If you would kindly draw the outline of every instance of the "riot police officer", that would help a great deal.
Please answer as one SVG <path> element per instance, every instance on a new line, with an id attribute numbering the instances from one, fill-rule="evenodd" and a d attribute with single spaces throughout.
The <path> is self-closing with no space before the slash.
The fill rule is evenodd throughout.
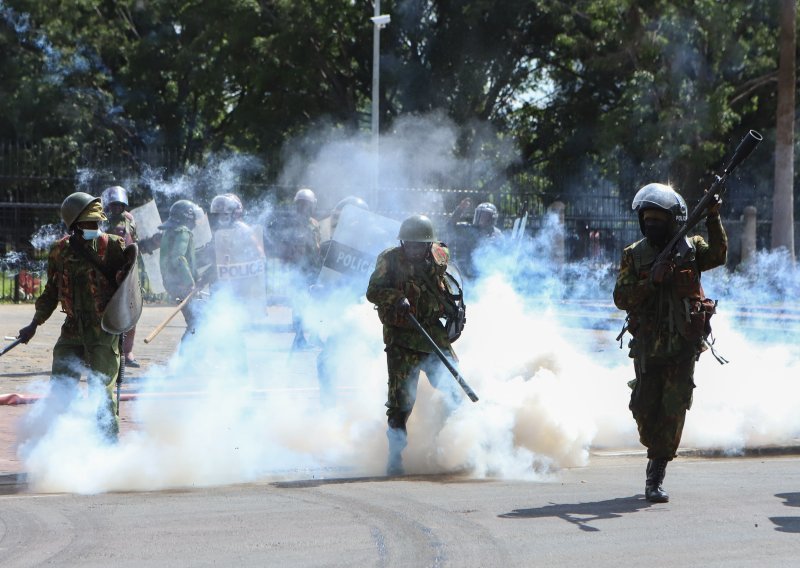
<path id="1" fill-rule="evenodd" d="M 367 300 L 376 305 L 379 317 L 382 323 L 388 372 L 387 433 L 389 444 L 388 475 L 401 474 L 403 470 L 401 453 L 408 443 L 406 425 L 415 403 L 419 373 L 422 369 L 433 386 L 454 395 L 452 384 L 443 378 L 447 370 L 434 353 L 431 346 L 408 321 L 407 314 L 412 313 L 442 351 L 454 357 L 447 331 L 440 319 L 445 313 L 447 307 L 441 293 L 446 287 L 444 280 L 449 258 L 448 248 L 436 239 L 432 222 L 425 215 L 413 215 L 402 222 L 398 236 L 400 246 L 386 250 L 377 258 L 375 270 L 371 275 L 366 295 Z"/>
<path id="2" fill-rule="evenodd" d="M 136 223 L 134 217 L 127 209 L 129 205 L 127 190 L 120 186 L 113 186 L 105 189 L 101 195 L 101 200 L 107 220 L 104 224 L 104 229 L 107 233 L 116 235 L 122 238 L 126 246 L 138 242 Z M 133 352 L 136 328 L 134 327 L 125 334 L 123 345 L 123 352 L 126 367 L 138 368 L 140 366 Z M 144 266 L 140 264 L 140 270 Z"/>
<path id="3" fill-rule="evenodd" d="M 171 206 L 168 220 L 159 227 L 162 231 L 160 259 L 160 268 L 164 285 L 171 299 L 180 301 L 193 291 L 198 284 L 198 276 L 192 230 L 202 215 L 202 210 L 190 200 L 178 200 Z M 199 317 L 199 307 L 194 297 L 181 309 L 187 326 L 181 341 L 186 341 L 189 336 L 194 333 Z"/>
<path id="4" fill-rule="evenodd" d="M 121 237 L 105 233 L 100 228 L 100 223 L 106 221 L 100 199 L 79 191 L 68 196 L 61 205 L 61 217 L 71 234 L 59 240 L 51 247 L 48 257 L 48 279 L 45 289 L 35 303 L 36 312 L 31 323 L 19 331 L 19 336 L 25 344 L 34 336 L 36 329 L 50 317 L 59 303 L 66 315 L 59 338 L 53 349 L 51 383 L 55 400 L 61 403 L 76 395 L 81 374 L 81 364 L 89 369 L 87 380 L 90 390 L 99 394 L 98 424 L 110 440 L 116 440 L 119 429 L 113 392 L 120 366 L 119 335 L 108 333 L 101 326 L 103 314 L 123 275 L 127 263 L 124 253 L 124 242 Z"/>
<path id="5" fill-rule="evenodd" d="M 667 465 L 676 455 L 695 384 L 693 380 L 695 361 L 707 347 L 706 338 L 710 331 L 709 322 L 715 303 L 706 298 L 700 280 L 701 272 L 726 264 L 727 238 L 720 219 L 718 203 L 709 208 L 706 220 L 709 242 L 698 236 L 680 240 L 666 261 L 655 263 L 658 256 L 687 219 L 687 207 L 682 197 L 667 184 L 651 183 L 641 188 L 634 197 L 632 207 L 638 216 L 640 229 L 644 238 L 624 249 L 619 273 L 613 295 L 616 306 L 628 314 L 627 327 L 633 337 L 630 343 L 630 356 L 634 361 L 635 376 L 629 407 L 637 424 L 640 440 L 647 450 L 645 497 L 652 502 L 666 502 L 670 498 L 662 486 Z"/>

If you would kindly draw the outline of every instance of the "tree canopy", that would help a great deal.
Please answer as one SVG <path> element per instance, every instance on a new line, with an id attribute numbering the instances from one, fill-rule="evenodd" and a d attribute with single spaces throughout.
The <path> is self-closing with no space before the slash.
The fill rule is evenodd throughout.
<path id="1" fill-rule="evenodd" d="M 560 193 L 571 187 L 584 187 L 587 179 L 603 178 L 630 194 L 640 183 L 666 177 L 695 196 L 748 129 L 759 129 L 769 136 L 774 131 L 778 58 L 778 9 L 771 0 L 577 0 L 388 0 L 381 7 L 393 20 L 381 33 L 381 130 L 389 133 L 403 116 L 443 112 L 460 130 L 453 152 L 468 161 L 500 160 L 502 171 L 469 168 L 452 186 Z M 126 155 L 151 145 L 177 149 L 182 166 L 201 163 L 212 153 L 233 152 L 259 156 L 267 166 L 264 178 L 277 180 L 285 144 L 323 124 L 356 132 L 369 130 L 372 70 L 372 1 L 357 0 L 0 0 L 0 139 L 24 143 L 90 146 L 107 155 Z M 765 152 L 748 168 L 764 188 L 771 182 L 771 157 Z M 516 149 L 514 159 L 497 159 L 510 145 Z M 76 164 L 63 163 L 61 175 Z"/>

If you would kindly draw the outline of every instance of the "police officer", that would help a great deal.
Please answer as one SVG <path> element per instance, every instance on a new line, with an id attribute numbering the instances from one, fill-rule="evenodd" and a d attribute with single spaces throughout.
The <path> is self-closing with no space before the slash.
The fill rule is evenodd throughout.
<path id="1" fill-rule="evenodd" d="M 334 403 L 333 378 L 337 369 L 337 362 L 347 348 L 350 336 L 339 321 L 327 321 L 325 326 L 329 337 L 324 341 L 320 340 L 322 348 L 317 357 L 317 370 L 321 402 L 328 407 Z M 323 283 L 318 280 L 310 289 L 312 298 L 315 302 L 315 308 L 328 303 L 322 313 L 331 313 L 334 308 L 333 303 L 336 302 L 335 310 L 342 310 L 348 304 L 355 304 L 363 294 L 364 281 L 356 274 L 341 275 L 338 281 Z M 369 212 L 369 205 L 358 196 L 348 196 L 338 202 L 331 213 L 330 236 L 334 236 L 343 209 L 348 205 Z M 335 254 L 335 244 L 332 238 L 321 243 L 321 252 L 322 264 L 328 266 L 328 254 Z M 359 223 L 358 229 L 366 229 L 363 223 Z"/>
<path id="2" fill-rule="evenodd" d="M 171 206 L 168 220 L 158 227 L 162 230 L 160 262 L 163 284 L 171 298 L 181 302 L 198 284 L 198 274 L 196 266 L 194 241 L 192 231 L 202 214 L 202 210 L 190 200 L 178 200 Z M 182 344 L 195 330 L 199 316 L 199 305 L 193 297 L 181 310 L 187 326 L 182 338 Z"/>
<path id="3" fill-rule="evenodd" d="M 634 197 L 632 208 L 638 214 L 640 229 L 644 238 L 624 249 L 619 273 L 613 295 L 616 306 L 628 314 L 627 327 L 633 337 L 630 344 L 636 378 L 632 383 L 632 392 L 629 407 L 637 424 L 640 440 L 647 450 L 645 498 L 652 502 L 668 502 L 669 496 L 662 486 L 667 464 L 676 456 L 687 412 L 692 401 L 694 366 L 701 352 L 707 348 L 706 337 L 710 332 L 709 319 L 714 310 L 714 302 L 705 297 L 700 281 L 701 272 L 724 265 L 727 253 L 727 238 L 720 219 L 718 202 L 709 208 L 706 220 L 709 242 L 698 236 L 680 240 L 668 260 L 655 264 L 656 258 L 687 219 L 687 208 L 683 198 L 668 185 L 653 182 L 641 188 Z"/>
<path id="4" fill-rule="evenodd" d="M 35 303 L 35 314 L 31 323 L 19 331 L 19 336 L 25 344 L 34 336 L 36 329 L 50 317 L 59 303 L 66 316 L 59 338 L 53 349 L 51 382 L 54 398 L 63 402 L 75 397 L 81 375 L 81 364 L 89 369 L 87 380 L 91 392 L 97 393 L 100 402 L 97 412 L 99 426 L 111 440 L 116 440 L 119 429 L 113 392 L 120 366 L 119 336 L 105 332 L 101 326 L 103 313 L 125 272 L 124 242 L 122 238 L 102 232 L 99 227 L 101 222 L 106 221 L 100 199 L 80 191 L 68 196 L 61 205 L 61 218 L 71 234 L 56 242 L 50 249 L 48 257 L 48 279 L 44 291 Z"/>
<path id="5" fill-rule="evenodd" d="M 136 223 L 133 216 L 127 209 L 129 205 L 127 192 L 122 186 L 113 186 L 105 189 L 101 195 L 101 201 L 107 220 L 102 227 L 107 233 L 116 235 L 122 238 L 126 246 L 138 242 Z M 141 366 L 136 359 L 133 350 L 136 328 L 134 327 L 125 334 L 123 345 L 123 352 L 126 367 L 137 368 Z"/>
<path id="6" fill-rule="evenodd" d="M 214 196 L 211 202 L 209 210 L 210 225 L 213 230 L 222 229 L 229 229 L 238 226 L 245 226 L 242 220 L 244 213 L 244 208 L 241 199 L 234 194 L 230 193 Z"/>
<path id="7" fill-rule="evenodd" d="M 308 300 L 307 291 L 317 278 L 321 265 L 321 238 L 319 222 L 313 217 L 316 208 L 317 198 L 313 191 L 307 187 L 297 191 L 293 199 L 294 217 L 288 241 L 285 245 L 286 256 L 284 260 L 291 265 L 299 280 L 291 298 L 292 308 L 292 320 L 295 337 L 293 344 L 293 349 L 302 349 L 308 347 L 303 322 L 303 313 Z"/>
<path id="8" fill-rule="evenodd" d="M 497 207 L 489 202 L 480 203 L 474 210 L 472 222 L 461 220 L 472 203 L 471 198 L 464 198 L 451 215 L 449 226 L 449 241 L 453 250 L 454 259 L 463 270 L 466 275 L 473 277 L 477 274 L 474 264 L 474 252 L 485 243 L 490 242 L 497 244 L 502 238 L 502 232 L 496 226 L 498 215 Z"/>
<path id="9" fill-rule="evenodd" d="M 413 314 L 439 347 L 454 357 L 446 329 L 440 320 L 445 313 L 445 305 L 442 295 L 445 289 L 444 276 L 449 258 L 448 248 L 436 240 L 431 220 L 423 215 L 413 215 L 402 222 L 398 236 L 401 244 L 380 254 L 370 279 L 366 295 L 368 301 L 376 305 L 383 329 L 388 371 L 388 399 L 386 403 L 388 423 L 389 456 L 386 473 L 393 475 L 403 473 L 401 452 L 407 445 L 406 425 L 415 403 L 419 372 L 423 370 L 433 386 L 447 391 L 451 396 L 455 394 L 443 377 L 446 370 L 425 339 L 411 325 L 406 316 Z"/>

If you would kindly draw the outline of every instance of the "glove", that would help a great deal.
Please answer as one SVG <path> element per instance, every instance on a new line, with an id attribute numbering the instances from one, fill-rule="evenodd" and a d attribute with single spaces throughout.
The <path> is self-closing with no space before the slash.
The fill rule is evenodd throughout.
<path id="1" fill-rule="evenodd" d="M 411 312 L 411 304 L 407 298 L 403 297 L 397 301 L 394 305 L 395 315 L 399 321 L 405 320 L 407 315 Z"/>
<path id="2" fill-rule="evenodd" d="M 720 212 L 720 208 L 722 203 L 722 199 L 714 199 L 710 204 L 707 209 L 707 217 L 712 217 L 719 216 Z"/>
<path id="3" fill-rule="evenodd" d="M 659 285 L 671 279 L 672 277 L 674 266 L 671 261 L 662 261 L 654 265 L 651 272 L 651 280 L 654 285 Z"/>
<path id="4" fill-rule="evenodd" d="M 27 344 L 34 336 L 36 332 L 38 325 L 36 322 L 31 322 L 29 325 L 19 330 L 18 338 L 22 339 L 22 343 Z"/>

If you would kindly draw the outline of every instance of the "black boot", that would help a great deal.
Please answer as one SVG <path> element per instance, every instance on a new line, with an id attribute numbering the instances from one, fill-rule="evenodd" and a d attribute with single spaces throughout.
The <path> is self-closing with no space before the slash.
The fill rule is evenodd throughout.
<path id="1" fill-rule="evenodd" d="M 665 476 L 665 472 L 668 460 L 663 458 L 653 459 L 648 460 L 647 469 L 647 477 L 645 491 L 645 496 L 648 501 L 656 503 L 665 503 L 669 501 L 669 496 L 665 490 L 661 487 Z"/>

